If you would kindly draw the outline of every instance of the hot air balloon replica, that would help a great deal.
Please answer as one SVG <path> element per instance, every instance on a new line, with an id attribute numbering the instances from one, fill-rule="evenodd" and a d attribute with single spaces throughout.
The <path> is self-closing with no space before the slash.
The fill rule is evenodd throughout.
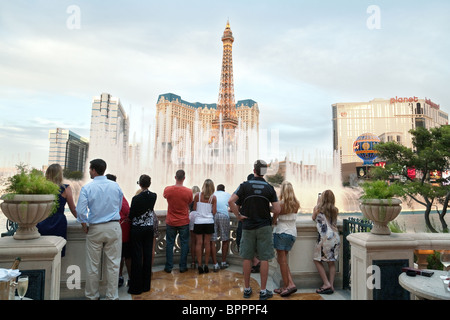
<path id="1" fill-rule="evenodd" d="M 378 157 L 378 152 L 374 148 L 380 141 L 379 137 L 371 133 L 364 133 L 357 138 L 353 144 L 353 149 L 356 155 L 364 161 L 365 166 L 369 165 L 373 165 L 374 159 Z"/>

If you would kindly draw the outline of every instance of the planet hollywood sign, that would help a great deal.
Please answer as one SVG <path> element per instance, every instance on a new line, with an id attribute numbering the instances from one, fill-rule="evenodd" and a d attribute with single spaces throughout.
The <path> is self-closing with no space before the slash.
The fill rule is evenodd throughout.
<path id="1" fill-rule="evenodd" d="M 419 98 L 415 96 L 411 97 L 400 97 L 400 98 L 396 96 L 395 98 L 391 98 L 390 100 L 390 104 L 399 103 L 418 102 L 419 100 Z M 425 97 L 425 103 L 434 108 L 439 110 L 440 109 L 440 105 L 435 103 L 430 100 L 432 99 L 426 99 Z"/>
<path id="2" fill-rule="evenodd" d="M 415 97 L 402 97 L 398 98 L 397 95 L 395 98 L 391 98 L 390 100 L 390 104 L 398 103 L 413 102 L 419 102 L 418 97 L 414 96 Z"/>

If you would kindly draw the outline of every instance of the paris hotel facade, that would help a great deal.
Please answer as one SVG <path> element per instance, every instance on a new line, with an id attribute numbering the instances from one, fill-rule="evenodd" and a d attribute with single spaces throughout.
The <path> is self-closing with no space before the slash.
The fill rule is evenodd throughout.
<path id="1" fill-rule="evenodd" d="M 348 178 L 348 174 L 354 172 L 357 166 L 362 165 L 362 160 L 353 152 L 353 144 L 358 137 L 364 133 L 371 133 L 379 137 L 382 142 L 395 141 L 409 148 L 413 148 L 412 141 L 412 135 L 408 132 L 412 129 L 423 127 L 427 129 L 444 125 L 448 125 L 448 113 L 442 111 L 440 105 L 427 98 L 420 98 L 415 96 L 409 97 L 400 97 L 396 96 L 388 99 L 381 99 L 377 98 L 367 102 L 348 102 L 336 103 L 332 105 L 333 150 L 339 155 L 341 164 L 343 179 L 345 182 Z"/>
<path id="2" fill-rule="evenodd" d="M 190 102 L 183 100 L 181 96 L 172 93 L 160 94 L 157 101 L 156 110 L 155 144 L 160 143 L 163 145 L 169 146 L 173 145 L 172 137 L 172 133 L 178 130 L 185 130 L 189 127 L 191 139 L 195 138 L 193 132 L 198 120 L 203 129 L 217 129 L 220 121 L 220 125 L 225 129 L 236 129 L 240 120 L 241 128 L 254 129 L 257 133 L 259 129 L 259 110 L 258 103 L 252 99 L 240 100 L 236 103 L 234 97 L 233 65 L 232 60 L 232 46 L 234 39 L 228 22 L 222 37 L 223 47 L 223 56 L 219 92 L 219 98 L 217 103 L 210 103 Z M 198 112 L 198 118 L 195 117 Z M 159 149 L 155 146 L 155 150 Z"/>
<path id="3" fill-rule="evenodd" d="M 183 100 L 181 96 L 171 93 L 159 95 L 156 107 L 156 132 L 160 134 L 163 140 L 165 136 L 171 138 L 173 130 L 190 128 L 190 133 L 192 138 L 195 119 L 195 114 L 198 110 L 198 120 L 204 129 L 208 128 L 216 117 L 217 107 L 217 103 L 209 104 L 197 102 L 194 103 Z M 250 98 L 245 100 L 239 100 L 235 105 L 237 118 L 241 120 L 241 124 L 245 124 L 247 128 L 255 128 L 257 131 L 259 127 L 259 112 L 258 103 Z M 168 121 L 163 121 L 161 124 L 158 119 L 161 117 L 168 117 Z M 177 128 L 172 128 L 175 117 L 177 120 Z M 162 142 L 171 142 L 162 140 Z"/>

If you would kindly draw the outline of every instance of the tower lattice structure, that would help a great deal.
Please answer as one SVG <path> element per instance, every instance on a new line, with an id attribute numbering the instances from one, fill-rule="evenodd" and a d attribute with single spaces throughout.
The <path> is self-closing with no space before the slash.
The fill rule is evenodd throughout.
<path id="1" fill-rule="evenodd" d="M 213 129 L 217 129 L 221 126 L 222 129 L 236 129 L 238 122 L 235 102 L 234 89 L 233 72 L 232 49 L 234 38 L 228 21 L 222 37 L 223 47 L 223 55 L 219 95 L 215 118 L 212 122 Z"/>

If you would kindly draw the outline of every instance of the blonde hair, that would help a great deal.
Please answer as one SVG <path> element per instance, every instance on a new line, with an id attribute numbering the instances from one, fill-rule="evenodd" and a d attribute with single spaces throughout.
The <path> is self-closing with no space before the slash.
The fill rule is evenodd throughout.
<path id="1" fill-rule="evenodd" d="M 337 219 L 337 218 L 339 211 L 337 207 L 335 205 L 335 197 L 334 193 L 330 190 L 325 190 L 321 195 L 318 205 L 319 212 L 321 212 L 325 215 L 328 220 L 332 225 L 336 225 Z"/>
<path id="2" fill-rule="evenodd" d="M 215 191 L 215 189 L 213 181 L 209 179 L 206 179 L 202 187 L 202 193 L 205 199 L 209 199 L 209 198 Z"/>
<path id="3" fill-rule="evenodd" d="M 45 175 L 45 176 L 47 180 L 51 181 L 57 185 L 61 185 L 62 184 L 63 176 L 63 172 L 62 167 L 58 164 L 51 164 L 47 169 Z"/>
<path id="4" fill-rule="evenodd" d="M 196 185 L 194 186 L 193 186 L 191 190 L 192 190 L 193 194 L 194 195 L 199 192 L 200 192 L 200 188 Z"/>
<path id="5" fill-rule="evenodd" d="M 280 203 L 282 208 L 282 212 L 285 213 L 297 213 L 300 207 L 300 203 L 296 197 L 294 191 L 293 187 L 291 183 L 287 181 L 284 181 L 281 186 L 280 195 Z"/>

